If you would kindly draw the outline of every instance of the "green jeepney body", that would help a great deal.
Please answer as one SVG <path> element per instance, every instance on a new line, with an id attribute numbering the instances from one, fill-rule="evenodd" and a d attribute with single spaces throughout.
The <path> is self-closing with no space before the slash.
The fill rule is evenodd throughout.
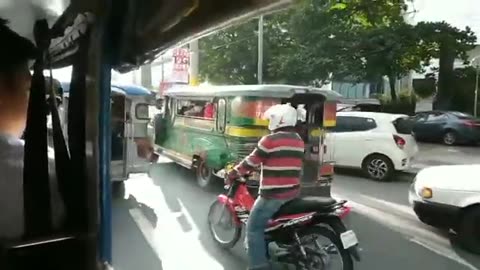
<path id="1" fill-rule="evenodd" d="M 164 113 L 157 122 L 156 129 L 156 143 L 163 154 L 186 168 L 195 168 L 198 162 L 203 161 L 208 168 L 214 171 L 222 169 L 229 163 L 240 161 L 253 150 L 261 137 L 269 133 L 267 128 L 268 122 L 262 118 L 263 113 L 272 105 L 284 103 L 290 103 L 295 107 L 301 104 L 307 111 L 307 119 L 306 123 L 308 134 L 306 139 L 306 161 L 315 155 L 314 160 L 318 164 L 320 139 L 326 127 L 323 115 L 324 103 L 335 103 L 339 95 L 334 91 L 315 88 L 285 85 L 239 85 L 237 86 L 216 86 L 180 87 L 171 89 L 165 93 L 164 102 Z M 197 104 L 197 114 L 185 113 L 185 108 L 195 110 L 187 106 Z M 204 112 L 208 103 L 214 107 L 213 113 Z"/>

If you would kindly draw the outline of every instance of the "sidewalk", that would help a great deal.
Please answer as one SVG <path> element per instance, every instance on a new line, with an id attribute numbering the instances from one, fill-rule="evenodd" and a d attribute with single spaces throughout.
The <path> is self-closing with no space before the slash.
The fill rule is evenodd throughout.
<path id="1" fill-rule="evenodd" d="M 412 173 L 416 173 L 422 169 L 430 166 L 447 165 L 472 164 L 480 164 L 480 147 L 470 146 L 447 146 L 439 144 L 418 143 L 419 147 L 419 152 L 415 158 L 410 170 L 407 172 Z"/>

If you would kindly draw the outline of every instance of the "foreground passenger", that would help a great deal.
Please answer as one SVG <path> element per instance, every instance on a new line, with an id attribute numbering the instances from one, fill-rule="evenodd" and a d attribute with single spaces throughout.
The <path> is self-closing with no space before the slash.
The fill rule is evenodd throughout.
<path id="1" fill-rule="evenodd" d="M 259 142 L 255 150 L 238 165 L 228 175 L 228 179 L 231 181 L 257 168 L 262 167 L 263 178 L 261 179 L 259 196 L 255 202 L 250 214 L 247 224 L 247 232 L 246 239 L 249 262 L 249 269 L 254 270 L 264 270 L 271 269 L 267 256 L 264 231 L 270 218 L 279 210 L 282 205 L 298 196 L 300 189 L 300 177 L 303 163 L 304 149 L 304 143 L 300 136 L 296 133 L 295 128 L 297 121 L 297 112 L 294 108 L 287 104 L 276 105 L 267 110 L 265 115 L 269 120 L 269 129 L 272 133 L 263 137 Z"/>
<path id="2" fill-rule="evenodd" d="M 24 130 L 26 123 L 31 77 L 28 65 L 29 60 L 35 59 L 35 46 L 27 39 L 12 31 L 7 25 L 7 21 L 0 18 L 0 39 L 1 43 L 0 56 L 0 173 L 0 240 L 7 239 L 20 239 L 24 233 L 24 225 L 23 176 L 24 141 L 20 139 Z M 54 227 L 60 227 L 63 207 L 56 185 L 52 183 L 52 213 L 54 217 Z"/>

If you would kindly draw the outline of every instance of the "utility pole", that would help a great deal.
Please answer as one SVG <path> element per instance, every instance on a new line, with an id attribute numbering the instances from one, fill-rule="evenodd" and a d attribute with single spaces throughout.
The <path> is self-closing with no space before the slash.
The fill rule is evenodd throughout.
<path id="1" fill-rule="evenodd" d="M 148 64 L 144 65 L 140 68 L 141 72 L 141 85 L 146 88 L 149 89 L 152 87 L 152 73 L 151 64 Z"/>
<path id="2" fill-rule="evenodd" d="M 257 70 L 257 74 L 258 84 L 262 84 L 263 82 L 263 15 L 259 17 L 258 28 L 258 51 Z"/>
<path id="3" fill-rule="evenodd" d="M 190 77 L 189 78 L 189 84 L 193 86 L 197 86 L 199 83 L 198 77 L 199 69 L 199 52 L 198 39 L 197 39 L 189 43 L 190 54 L 189 73 Z"/>
<path id="4" fill-rule="evenodd" d="M 476 69 L 476 81 L 475 86 L 474 103 L 474 116 L 477 117 L 478 97 L 479 83 L 480 67 L 478 62 L 477 60 Z"/>

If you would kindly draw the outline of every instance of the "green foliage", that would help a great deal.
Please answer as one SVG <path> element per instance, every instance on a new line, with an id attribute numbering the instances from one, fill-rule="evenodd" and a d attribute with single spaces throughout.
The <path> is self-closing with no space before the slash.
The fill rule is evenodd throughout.
<path id="1" fill-rule="evenodd" d="M 475 93 L 474 95 L 475 88 L 476 76 L 476 72 L 475 68 L 471 67 L 454 69 L 454 81 L 455 89 L 452 96 L 450 109 L 454 110 L 468 113 L 473 114 L 474 101 Z"/>
<path id="2" fill-rule="evenodd" d="M 384 95 L 378 98 L 382 107 L 382 112 L 413 115 L 415 112 L 417 98 L 415 94 L 407 90 L 403 90 L 399 92 L 398 99 L 394 100 L 389 96 Z"/>
<path id="3" fill-rule="evenodd" d="M 304 0 L 289 10 L 279 13 L 266 16 L 264 23 L 264 81 L 268 83 L 280 83 L 316 85 L 332 80 L 367 81 L 375 85 L 383 85 L 383 76 L 389 79 L 392 99 L 397 100 L 395 81 L 413 70 L 421 73 L 432 58 L 440 58 L 438 90 L 440 99 L 451 99 L 454 88 L 453 62 L 457 58 L 467 60 L 467 51 L 473 48 L 476 38 L 469 28 L 462 30 L 454 27 L 445 22 L 422 22 L 415 26 L 405 23 L 404 16 L 409 0 Z M 206 37 L 200 41 L 200 71 L 201 77 L 217 84 L 244 84 L 257 83 L 257 33 L 258 21 L 254 20 Z M 419 95 L 424 95 L 421 89 Z"/>
<path id="4" fill-rule="evenodd" d="M 477 38 L 468 26 L 465 30 L 459 29 L 445 22 L 422 22 L 415 26 L 420 38 L 419 47 L 423 56 L 427 59 L 434 58 L 439 58 L 440 63 L 438 71 L 439 75 L 437 101 L 433 106 L 437 109 L 452 109 L 454 92 L 456 88 L 455 81 L 454 65 L 455 59 L 462 59 L 467 63 L 468 56 L 467 52 L 474 48 Z"/>
<path id="5" fill-rule="evenodd" d="M 421 98 L 426 98 L 430 97 L 435 93 L 436 87 L 436 80 L 433 78 L 427 78 L 423 79 L 414 79 L 413 82 L 413 87 L 416 94 Z"/>

